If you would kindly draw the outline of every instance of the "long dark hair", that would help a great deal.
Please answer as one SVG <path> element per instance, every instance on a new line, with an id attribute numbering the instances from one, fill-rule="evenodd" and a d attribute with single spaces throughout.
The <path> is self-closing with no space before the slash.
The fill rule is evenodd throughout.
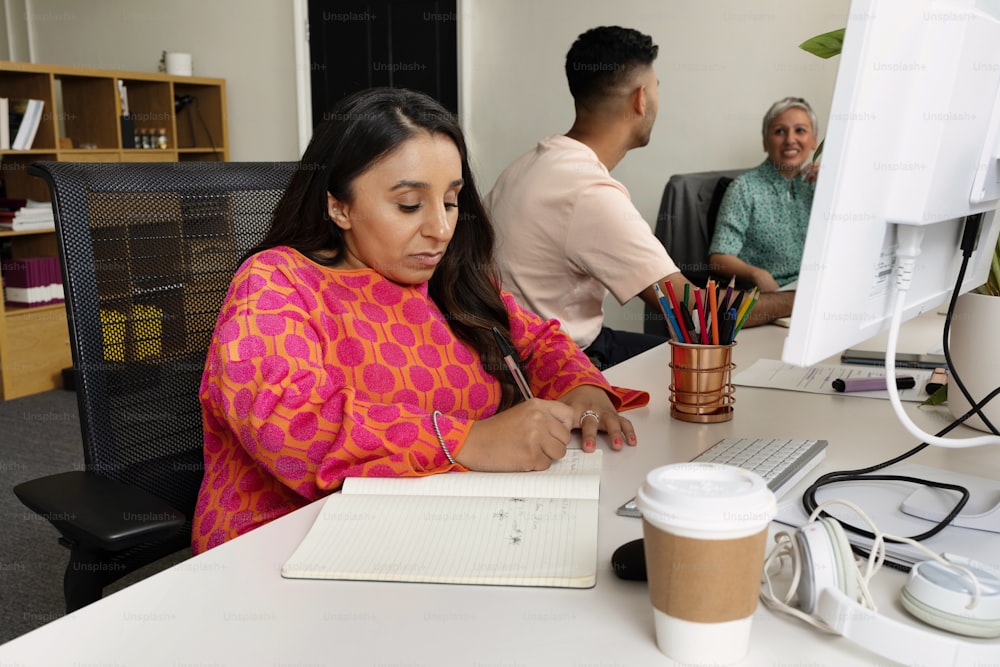
<path id="1" fill-rule="evenodd" d="M 508 374 L 492 332 L 494 326 L 510 339 L 508 314 L 499 293 L 500 274 L 493 258 L 495 235 L 470 169 L 464 136 L 454 116 L 428 95 L 404 89 L 372 88 L 345 97 L 332 108 L 316 129 L 292 179 L 276 209 L 273 225 L 267 236 L 250 254 L 278 246 L 290 246 L 320 265 L 335 266 L 346 250 L 342 230 L 328 218 L 327 192 L 342 202 L 353 202 L 352 186 L 355 179 L 420 130 L 449 137 L 460 153 L 464 185 L 458 194 L 458 224 L 445 254 L 428 283 L 428 291 L 457 337 L 478 352 L 485 369 L 500 381 L 502 392 L 500 411 L 516 403 L 520 397 L 513 379 Z"/>

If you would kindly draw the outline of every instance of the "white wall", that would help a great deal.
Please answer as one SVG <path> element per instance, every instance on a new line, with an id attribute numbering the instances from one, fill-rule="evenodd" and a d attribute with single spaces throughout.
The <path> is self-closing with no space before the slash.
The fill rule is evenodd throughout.
<path id="1" fill-rule="evenodd" d="M 299 157 L 295 79 L 296 68 L 293 38 L 293 5 L 291 0 L 26 0 L 27 23 L 35 62 L 86 67 L 155 72 L 163 50 L 192 53 L 195 75 L 226 78 L 230 160 L 293 160 Z"/>
<path id="2" fill-rule="evenodd" d="M 822 132 L 832 95 L 838 59 L 824 61 L 796 48 L 805 38 L 846 26 L 849 0 L 806 2 L 797 0 L 564 0 L 461 0 L 461 85 L 462 115 L 481 188 L 487 192 L 504 166 L 545 135 L 566 132 L 573 120 L 573 108 L 563 69 L 566 52 L 579 33 L 599 25 L 630 26 L 650 35 L 660 48 L 655 65 L 660 82 L 660 110 L 649 147 L 630 152 L 613 174 L 628 187 L 639 211 L 654 225 L 663 186 L 673 173 L 753 166 L 764 159 L 760 136 L 761 117 L 772 102 L 789 94 L 806 98 L 817 112 Z M 635 302 L 622 310 L 611 297 L 605 305 L 609 325 L 641 331 L 641 305 Z"/>
<path id="3" fill-rule="evenodd" d="M 789 94 L 807 98 L 817 111 L 823 132 L 838 60 L 823 61 L 796 48 L 804 38 L 845 26 L 850 0 L 753 0 L 459 0 L 461 113 L 483 195 L 505 165 L 545 135 L 565 132 L 572 122 L 572 103 L 563 74 L 564 55 L 577 35 L 593 26 L 614 24 L 637 28 L 651 35 L 660 48 L 656 67 L 660 81 L 660 113 L 649 147 L 631 152 L 613 173 L 629 188 L 640 212 L 654 225 L 663 185 L 672 173 L 752 166 L 764 158 L 758 133 L 761 116 L 772 101 Z M 295 85 L 294 0 L 3 0 L 7 12 L 25 13 L 35 62 L 155 72 L 162 50 L 192 52 L 196 74 L 227 79 L 231 160 L 290 160 L 300 156 Z M 641 331 L 641 308 L 637 302 L 623 309 L 609 298 L 608 321 L 611 325 Z"/>

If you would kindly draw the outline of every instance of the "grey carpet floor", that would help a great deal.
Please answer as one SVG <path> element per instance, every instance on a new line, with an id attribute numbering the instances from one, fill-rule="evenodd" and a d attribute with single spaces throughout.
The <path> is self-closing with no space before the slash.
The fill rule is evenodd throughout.
<path id="1" fill-rule="evenodd" d="M 70 391 L 54 390 L 22 398 L 0 402 L 0 516 L 2 523 L 0 534 L 0 644 L 62 616 L 65 611 L 62 589 L 62 580 L 69 551 L 57 543 L 58 533 L 50 524 L 23 506 L 13 493 L 13 487 L 23 481 L 50 474 L 84 468 L 76 394 Z M 110 594 L 168 566 L 184 560 L 189 554 L 182 553 L 146 567 L 107 588 L 104 595 Z"/>

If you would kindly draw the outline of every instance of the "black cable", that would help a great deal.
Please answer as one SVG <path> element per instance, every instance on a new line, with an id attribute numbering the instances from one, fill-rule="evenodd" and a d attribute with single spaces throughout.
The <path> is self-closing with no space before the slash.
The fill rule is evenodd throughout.
<path id="1" fill-rule="evenodd" d="M 950 331 L 953 313 L 968 264 L 972 254 L 984 214 L 980 213 L 966 217 L 966 222 L 961 243 L 961 248 L 963 255 L 963 260 L 960 266 L 955 288 L 952 293 L 947 312 L 943 332 L 943 349 L 947 366 L 951 376 L 948 382 L 956 384 L 970 406 L 974 406 L 975 412 L 994 435 L 1000 434 L 974 399 L 961 380 L 957 370 L 952 362 L 950 351 Z"/>
<path id="2" fill-rule="evenodd" d="M 212 138 L 211 132 L 200 110 L 200 104 L 197 96 L 194 96 L 194 107 L 202 126 L 204 129 L 214 156 L 216 161 L 219 161 L 219 156 Z M 192 137 L 193 133 L 193 127 L 192 130 Z"/>
<path id="3" fill-rule="evenodd" d="M 962 497 L 947 515 L 930 529 L 909 539 L 920 541 L 930 538 L 944 530 L 960 513 L 970 499 L 970 492 L 964 486 L 900 475 L 875 475 L 871 474 L 913 456 L 927 447 L 928 443 L 924 442 L 897 457 L 869 467 L 855 470 L 835 471 L 822 475 L 809 486 L 802 496 L 803 508 L 810 517 L 818 506 L 816 494 L 820 488 L 835 483 L 860 480 L 897 481 L 924 485 L 929 487 L 957 491 Z M 935 435 L 940 438 L 963 423 L 974 414 L 978 415 L 996 435 L 996 430 L 983 413 L 982 408 L 1000 392 L 1000 387 L 996 388 L 980 401 L 975 401 L 958 378 L 950 357 L 949 331 L 954 309 L 958 298 L 982 219 L 982 213 L 967 217 L 961 245 L 963 257 L 947 311 L 943 336 L 943 348 L 950 373 L 972 407 Z M 845 530 L 875 540 L 875 535 L 865 529 L 837 520 Z M 831 517 L 827 512 L 821 510 L 820 517 Z"/>
<path id="4" fill-rule="evenodd" d="M 204 129 L 214 157 L 216 161 L 220 161 L 220 157 L 216 149 L 211 132 L 200 110 L 199 98 L 195 95 L 187 95 L 179 99 L 179 103 L 186 104 L 193 103 L 194 111 L 197 115 L 202 127 Z M 195 130 L 193 114 L 189 113 L 187 116 L 191 135 L 192 144 L 195 144 Z"/>

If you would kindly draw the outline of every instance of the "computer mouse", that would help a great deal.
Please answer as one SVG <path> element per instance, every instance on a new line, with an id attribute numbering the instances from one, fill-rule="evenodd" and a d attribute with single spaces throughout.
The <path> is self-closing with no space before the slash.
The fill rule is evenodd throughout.
<path id="1" fill-rule="evenodd" d="M 642 538 L 623 544 L 614 551 L 611 562 L 615 574 L 620 578 L 627 580 L 646 581 L 647 578 L 643 539 Z"/>

